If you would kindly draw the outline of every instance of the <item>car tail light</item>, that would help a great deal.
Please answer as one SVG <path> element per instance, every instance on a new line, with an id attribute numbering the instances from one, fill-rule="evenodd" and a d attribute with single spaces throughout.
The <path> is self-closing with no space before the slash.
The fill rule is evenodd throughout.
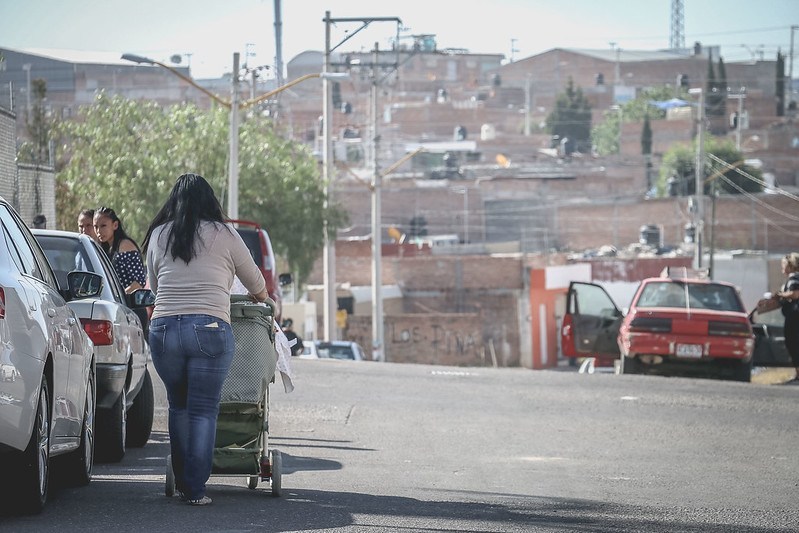
<path id="1" fill-rule="evenodd" d="M 742 322 L 716 321 L 710 321 L 708 327 L 708 334 L 712 336 L 737 336 L 748 337 L 752 335 L 751 329 L 748 323 Z"/>
<path id="2" fill-rule="evenodd" d="M 4 289 L 0 287 L 0 319 L 6 318 L 5 317 L 5 298 Z"/>
<path id="3" fill-rule="evenodd" d="M 666 333 L 671 331 L 672 327 L 672 320 L 668 318 L 648 317 L 635 317 L 630 324 L 630 332 L 647 332 Z"/>
<path id="4" fill-rule="evenodd" d="M 113 344 L 113 326 L 110 321 L 86 319 L 81 319 L 81 322 L 85 331 L 88 335 L 95 345 L 109 345 Z"/>

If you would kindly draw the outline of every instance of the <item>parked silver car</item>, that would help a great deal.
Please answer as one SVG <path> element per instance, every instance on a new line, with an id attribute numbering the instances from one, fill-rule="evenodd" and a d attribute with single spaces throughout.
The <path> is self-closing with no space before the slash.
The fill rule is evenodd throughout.
<path id="1" fill-rule="evenodd" d="M 116 462 L 123 458 L 127 446 L 141 447 L 146 444 L 152 428 L 154 404 L 152 380 L 148 368 L 150 353 L 143 324 L 147 317 L 143 307 L 155 301 L 150 289 L 141 289 L 130 295 L 126 294 L 107 255 L 94 240 L 85 235 L 71 232 L 48 230 L 32 230 L 44 251 L 60 284 L 66 283 L 68 272 L 76 270 L 94 272 L 103 278 L 102 291 L 94 298 L 77 300 L 69 303 L 79 318 L 85 330 L 95 345 L 97 376 L 97 411 L 96 438 L 98 459 Z"/>
<path id="2" fill-rule="evenodd" d="M 95 274 L 81 272 L 72 274 L 61 289 L 43 251 L 15 211 L 4 199 L 0 198 L 0 361 L 4 379 L 0 380 L 0 463 L 2 467 L 2 483 L 15 509 L 27 512 L 40 512 L 46 503 L 49 488 L 51 457 L 64 456 L 64 481 L 76 485 L 85 485 L 91 481 L 94 450 L 95 374 L 93 345 L 67 301 L 99 295 L 102 279 Z"/>

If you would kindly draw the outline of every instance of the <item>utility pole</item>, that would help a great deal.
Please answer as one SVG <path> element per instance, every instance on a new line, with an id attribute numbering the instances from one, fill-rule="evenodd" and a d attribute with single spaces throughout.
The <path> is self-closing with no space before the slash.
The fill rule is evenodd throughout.
<path id="1" fill-rule="evenodd" d="M 794 34 L 797 29 L 799 29 L 799 25 L 791 25 L 791 32 L 789 58 L 788 88 L 788 96 L 785 100 L 785 105 L 787 110 L 787 107 L 793 99 L 793 72 L 794 50 Z"/>
<path id="2" fill-rule="evenodd" d="M 531 134 L 531 104 L 532 82 L 532 75 L 528 74 L 526 78 L 525 89 L 525 114 L 524 131 L 524 135 L 529 137 Z"/>
<path id="3" fill-rule="evenodd" d="M 323 273 L 324 283 L 324 340 L 332 341 L 337 339 L 336 330 L 337 299 L 335 270 L 336 266 L 335 235 L 330 236 L 331 230 L 325 221 L 324 228 Z M 324 137 L 323 154 L 323 179 L 325 191 L 325 209 L 331 205 L 332 185 L 332 163 L 333 159 L 332 148 L 332 88 L 331 83 L 326 77 L 323 81 L 323 133 Z M 323 73 L 330 73 L 331 35 L 331 24 L 330 11 L 325 12 L 325 47 Z"/>
<path id="4" fill-rule="evenodd" d="M 277 86 L 283 86 L 283 69 L 282 46 L 282 17 L 281 0 L 274 0 L 274 11 L 275 43 L 275 68 L 276 82 Z"/>
<path id="5" fill-rule="evenodd" d="M 228 217 L 231 219 L 238 219 L 238 154 L 239 132 L 239 92 L 238 88 L 240 64 L 240 54 L 237 52 L 233 54 L 233 66 L 231 88 L 230 123 L 229 134 L 229 169 L 228 192 Z"/>
<path id="6" fill-rule="evenodd" d="M 705 109 L 705 89 L 700 87 L 694 91 L 699 91 L 699 104 L 697 114 L 697 141 L 695 165 L 695 210 L 694 214 L 695 238 L 695 252 L 693 264 L 694 268 L 698 270 L 702 268 L 702 259 L 704 206 L 703 202 L 704 184 L 704 151 Z"/>
<path id="7" fill-rule="evenodd" d="M 324 73 L 329 73 L 331 65 L 331 54 L 333 50 L 354 36 L 373 22 L 393 22 L 397 24 L 397 37 L 402 20 L 397 17 L 375 17 L 331 18 L 330 11 L 326 11 L 324 20 L 325 24 L 325 32 Z M 325 312 L 324 317 L 325 340 L 336 340 L 335 322 L 337 310 L 337 302 L 335 282 L 335 235 L 331 236 L 329 232 L 329 228 L 325 225 L 325 245 L 323 255 L 324 301 Z M 332 192 L 332 163 L 334 158 L 332 140 L 332 87 L 329 80 L 325 79 L 323 87 L 324 96 L 323 111 L 324 144 L 323 155 L 323 178 L 325 182 L 326 198 L 326 206 L 330 205 Z M 331 24 L 355 22 L 361 23 L 361 27 L 353 31 L 333 48 L 331 48 Z M 372 322 L 378 322 L 381 328 L 379 341 L 382 349 L 382 299 L 378 298 L 380 309 L 380 319 Z M 377 168 L 377 148 L 376 143 L 374 148 L 375 174 L 379 182 L 379 172 Z M 380 248 L 377 248 L 377 260 L 379 268 Z M 375 69 L 375 89 L 377 84 L 377 73 Z M 374 131 L 376 135 L 376 110 Z M 376 95 L 373 100 L 373 105 L 376 106 Z M 397 46 L 397 56 L 399 59 L 399 46 Z M 379 195 L 376 201 L 379 203 Z M 375 215 L 373 210 L 373 220 Z M 373 234 L 373 244 L 375 238 Z"/>
<path id="8" fill-rule="evenodd" d="M 378 80 L 379 50 L 378 43 L 375 43 L 374 50 L 372 72 L 371 105 L 373 145 L 372 153 L 373 163 L 372 202 L 372 344 L 372 359 L 376 361 L 384 361 L 384 338 L 382 288 L 382 231 L 381 198 L 382 177 L 379 166 L 379 145 L 380 137 L 378 131 Z"/>

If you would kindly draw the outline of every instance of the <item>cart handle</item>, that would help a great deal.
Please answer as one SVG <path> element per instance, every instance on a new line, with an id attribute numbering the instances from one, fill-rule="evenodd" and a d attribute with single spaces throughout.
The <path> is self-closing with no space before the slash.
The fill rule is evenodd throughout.
<path id="1" fill-rule="evenodd" d="M 249 295 L 231 294 L 230 299 L 231 303 L 248 302 L 255 303 Z M 274 310 L 276 308 L 276 304 L 274 300 L 268 297 L 267 297 L 265 301 L 260 303 L 263 303 L 270 307 Z"/>

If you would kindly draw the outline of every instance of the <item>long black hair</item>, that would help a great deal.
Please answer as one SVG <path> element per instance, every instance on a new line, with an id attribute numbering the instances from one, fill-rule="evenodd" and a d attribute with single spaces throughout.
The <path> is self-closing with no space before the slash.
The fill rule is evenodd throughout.
<path id="1" fill-rule="evenodd" d="M 143 246 L 148 247 L 154 229 L 164 224 L 172 222 L 167 234 L 166 248 L 174 260 L 181 258 L 188 264 L 196 254 L 195 241 L 198 237 L 198 229 L 202 221 L 210 221 L 224 224 L 225 218 L 221 206 L 210 185 L 202 176 L 192 173 L 188 173 L 179 176 L 165 203 L 154 218 L 148 229 Z"/>
<path id="2" fill-rule="evenodd" d="M 102 247 L 110 257 L 113 257 L 119 250 L 120 243 L 124 240 L 130 240 L 140 253 L 140 249 L 136 241 L 129 236 L 124 230 L 122 222 L 118 217 L 114 210 L 109 207 L 103 206 L 94 210 L 93 216 L 104 216 L 109 218 L 112 223 L 117 221 L 118 225 L 114 231 L 113 238 L 113 244 L 109 245 L 106 241 L 100 243 Z M 82 214 L 91 210 L 85 210 L 80 213 Z"/>

